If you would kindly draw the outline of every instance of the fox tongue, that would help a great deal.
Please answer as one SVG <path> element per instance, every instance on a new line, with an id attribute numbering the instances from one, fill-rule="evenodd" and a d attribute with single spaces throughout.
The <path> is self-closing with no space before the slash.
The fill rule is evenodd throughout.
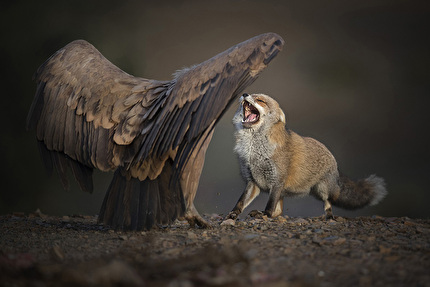
<path id="1" fill-rule="evenodd" d="M 256 114 L 252 113 L 250 113 L 250 114 L 246 116 L 246 120 L 244 121 L 248 122 L 252 122 L 256 120 L 257 116 Z"/>

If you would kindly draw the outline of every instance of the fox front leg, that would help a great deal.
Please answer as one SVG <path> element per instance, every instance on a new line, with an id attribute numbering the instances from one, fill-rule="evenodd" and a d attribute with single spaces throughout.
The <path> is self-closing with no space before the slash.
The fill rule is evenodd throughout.
<path id="1" fill-rule="evenodd" d="M 273 218 L 278 216 L 282 214 L 283 210 L 283 198 L 281 197 L 282 189 L 283 188 L 276 187 L 271 190 L 269 195 L 269 199 L 264 212 L 268 217 L 272 217 Z"/>
<path id="2" fill-rule="evenodd" d="M 258 186 L 254 183 L 250 181 L 248 183 L 244 192 L 241 196 L 233 209 L 228 215 L 226 219 L 236 219 L 240 213 L 242 213 L 245 208 L 260 194 L 260 190 Z"/>

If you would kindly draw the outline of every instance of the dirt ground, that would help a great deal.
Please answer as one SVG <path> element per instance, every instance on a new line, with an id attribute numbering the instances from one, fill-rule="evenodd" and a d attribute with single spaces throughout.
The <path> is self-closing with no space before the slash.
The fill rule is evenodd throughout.
<path id="1" fill-rule="evenodd" d="M 213 225 L 213 229 L 202 229 L 190 228 L 186 222 L 178 222 L 171 226 L 145 232 L 118 232 L 98 224 L 95 216 L 74 216 L 54 217 L 37 212 L 29 215 L 17 213 L 0 217 L 0 286 L 159 286 L 180 287 L 203 286 L 430 286 L 430 220 L 403 218 L 364 217 L 352 218 L 338 217 L 334 220 L 323 220 L 319 218 L 295 218 L 281 217 L 272 220 L 265 217 L 259 219 L 248 217 L 238 221 L 223 221 L 221 216 L 215 214 L 205 216 Z"/>

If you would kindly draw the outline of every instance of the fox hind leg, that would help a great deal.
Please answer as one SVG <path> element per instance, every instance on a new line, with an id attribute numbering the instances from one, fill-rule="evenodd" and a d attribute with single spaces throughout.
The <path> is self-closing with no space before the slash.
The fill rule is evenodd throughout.
<path id="1" fill-rule="evenodd" d="M 281 197 L 279 201 L 277 203 L 274 211 L 272 215 L 273 218 L 282 215 L 283 211 L 283 198 Z"/>
<path id="2" fill-rule="evenodd" d="M 334 219 L 334 215 L 333 215 L 331 203 L 330 203 L 327 198 L 325 201 L 324 199 L 324 207 L 325 215 L 325 219 Z"/>
<path id="3" fill-rule="evenodd" d="M 316 184 L 311 190 L 311 194 L 324 202 L 324 209 L 325 215 L 323 215 L 323 218 L 328 219 L 334 219 L 333 211 L 332 210 L 332 206 L 329 200 L 330 188 L 326 181 L 323 180 Z"/>

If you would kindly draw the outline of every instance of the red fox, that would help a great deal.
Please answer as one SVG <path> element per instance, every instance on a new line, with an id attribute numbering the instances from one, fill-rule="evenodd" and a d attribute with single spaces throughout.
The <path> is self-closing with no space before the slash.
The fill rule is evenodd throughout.
<path id="1" fill-rule="evenodd" d="M 236 130 L 235 134 L 236 142 L 234 150 L 238 157 L 242 175 L 247 183 L 246 189 L 227 218 L 235 219 L 259 194 L 261 190 L 270 194 L 264 213 L 269 217 L 275 217 L 281 215 L 283 210 L 283 200 L 285 196 L 305 195 L 310 194 L 323 201 L 326 218 L 333 218 L 332 205 L 348 209 L 356 209 L 379 203 L 387 193 L 384 180 L 379 177 L 372 175 L 365 179 L 354 181 L 339 173 L 335 158 L 323 144 L 313 138 L 303 137 L 285 127 L 286 121 L 284 113 L 277 102 L 269 96 L 262 94 L 244 94 L 240 99 L 240 105 L 233 119 Z"/>

